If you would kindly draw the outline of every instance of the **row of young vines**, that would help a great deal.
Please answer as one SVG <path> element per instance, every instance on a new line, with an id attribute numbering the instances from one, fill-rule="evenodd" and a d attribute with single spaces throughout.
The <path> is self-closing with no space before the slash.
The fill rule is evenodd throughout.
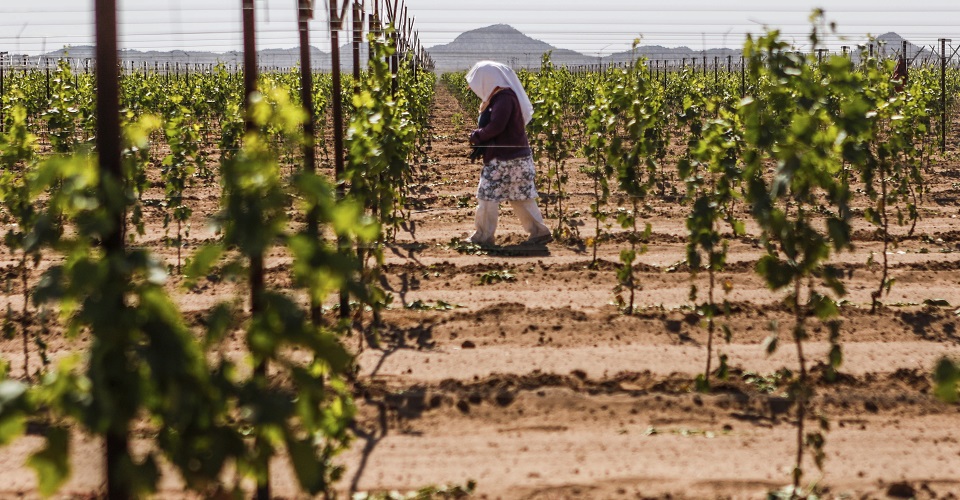
<path id="1" fill-rule="evenodd" d="M 122 457 L 108 464 L 109 474 L 121 482 L 120 490 L 138 497 L 156 491 L 162 462 L 175 470 L 190 489 L 205 495 L 247 496 L 251 485 L 269 484 L 270 461 L 286 455 L 303 492 L 330 494 L 343 471 L 332 459 L 349 444 L 354 411 L 348 381 L 354 378 L 353 358 L 343 338 L 358 328 L 375 333 L 375 324 L 364 329 L 362 314 L 387 306 L 388 299 L 375 278 L 383 258 L 383 244 L 397 225 L 412 164 L 425 144 L 434 77 L 405 54 L 393 74 L 388 63 L 397 46 L 390 30 L 370 38 L 370 63 L 357 82 L 347 79 L 335 90 L 329 74 L 316 74 L 312 95 L 318 113 L 308 117 L 300 100 L 298 72 L 261 74 L 258 93 L 246 99 L 243 77 L 220 68 L 175 76 L 140 71 L 121 77 L 123 179 L 119 184 L 102 175 L 97 166 L 94 75 L 72 73 L 67 63 L 58 64 L 48 89 L 42 72 L 7 73 L 2 98 L 0 209 L 7 229 L 3 242 L 18 262 L 14 275 L 24 301 L 17 312 L 8 301 L 3 334 L 23 336 L 23 375 L 11 373 L 7 360 L 0 361 L 0 445 L 13 441 L 30 426 L 44 427 L 45 445 L 28 460 L 38 474 L 41 494 L 53 494 L 70 475 L 70 433 L 75 429 L 124 442 Z M 245 286 L 252 303 L 239 296 L 213 306 L 197 327 L 190 327 L 170 295 L 170 273 L 189 291 L 208 281 L 232 280 Z M 188 255 L 183 254 L 193 207 L 188 188 L 219 183 L 222 195 L 214 222 L 217 236 Z M 257 289 L 249 279 L 271 251 L 289 255 L 292 290 Z M 148 206 L 161 210 L 166 243 L 177 252 L 172 265 L 146 250 L 144 209 Z M 328 142 L 327 110 L 334 91 L 347 103 L 344 151 L 333 151 Z M 46 354 L 46 332 L 53 329 L 86 346 L 83 353 L 51 361 Z M 312 314 L 339 291 L 350 308 L 338 320 Z M 129 246 L 118 254 L 106 251 L 103 244 L 117 228 L 113 214 L 124 213 L 122 231 Z M 322 159 L 319 173 L 300 169 L 304 144 Z M 339 178 L 332 178 L 332 157 L 344 156 L 347 167 Z M 145 442 L 146 453 L 134 453 L 125 443 L 131 438 Z M 41 366 L 30 366 L 30 343 L 41 351 Z M 243 352 L 230 355 L 231 338 L 242 339 Z M 304 137 L 307 122 L 312 122 L 316 137 Z M 160 186 L 163 199 L 146 194 Z"/>
<path id="2" fill-rule="evenodd" d="M 592 266 L 599 266 L 598 247 L 613 239 L 612 223 L 620 226 L 628 246 L 620 250 L 615 292 L 618 305 L 626 315 L 635 312 L 638 256 L 644 252 L 653 227 L 645 220 L 652 198 L 686 206 L 687 251 L 684 264 L 691 276 L 690 302 L 708 329 L 707 364 L 696 382 L 698 390 L 710 391 L 712 377 L 725 378 L 728 370 L 723 352 L 714 353 L 719 332 L 728 343 L 734 333 L 722 322 L 732 306 L 724 297 L 736 284 L 718 277 L 725 270 L 730 239 L 755 238 L 763 252 L 755 269 L 771 290 L 784 292 L 783 302 L 793 319 L 784 339 L 797 351 L 798 365 L 790 377 L 788 395 L 798 412 L 793 492 L 800 494 L 804 452 L 810 451 L 817 467 L 823 466 L 827 419 L 812 404 L 815 386 L 810 377 L 811 362 L 803 347 L 812 329 L 826 328 L 831 348 L 825 363 L 828 381 L 835 377 L 843 359 L 840 338 L 844 272 L 830 261 L 832 256 L 852 249 L 852 223 L 859 217 L 874 227 L 882 246 L 878 265 L 883 269 L 872 295 L 871 311 L 877 310 L 895 282 L 886 255 L 902 238 L 913 238 L 940 129 L 940 69 L 923 68 L 912 71 L 908 83 L 893 79 L 895 61 L 875 58 L 864 52 L 858 64 L 841 54 L 821 60 L 815 51 L 799 53 L 775 30 L 747 40 L 744 49 L 745 72 L 705 75 L 689 70 L 657 74 L 643 61 L 599 72 L 575 72 L 553 66 L 547 53 L 538 72 L 518 72 L 536 110 L 529 128 L 545 209 L 556 220 L 555 239 L 593 252 Z M 589 218 L 567 210 L 568 159 L 576 156 L 589 160 L 582 170 L 593 182 Z M 956 400 L 960 369 L 945 358 L 934 373 L 942 398 Z M 465 84 L 462 72 L 441 77 L 467 111 L 479 104 Z M 808 47 L 819 48 L 827 27 L 820 13 L 815 13 Z M 772 353 L 782 341 L 774 326 L 765 348 Z M 946 105 L 953 106 L 960 89 L 951 84 Z M 812 431 L 806 426 L 812 414 L 818 424 Z M 747 219 L 758 229 L 747 236 Z M 670 150 L 671 144 L 681 144 L 680 152 Z"/>

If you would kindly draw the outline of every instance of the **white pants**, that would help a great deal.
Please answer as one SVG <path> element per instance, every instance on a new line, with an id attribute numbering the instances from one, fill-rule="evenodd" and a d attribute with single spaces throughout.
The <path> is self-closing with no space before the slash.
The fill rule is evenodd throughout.
<path id="1" fill-rule="evenodd" d="M 493 244 L 499 216 L 499 201 L 478 200 L 475 222 L 476 232 L 470 237 L 470 241 L 480 244 Z M 524 229 L 534 238 L 550 234 L 550 229 L 544 224 L 542 216 L 535 199 L 510 201 L 513 210 L 519 219 Z"/>

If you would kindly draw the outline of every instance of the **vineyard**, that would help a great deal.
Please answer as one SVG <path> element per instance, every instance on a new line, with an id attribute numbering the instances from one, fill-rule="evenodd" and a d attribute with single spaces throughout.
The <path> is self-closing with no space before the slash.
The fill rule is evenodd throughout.
<path id="1" fill-rule="evenodd" d="M 955 431 L 960 378 L 960 170 L 959 69 L 948 64 L 911 66 L 908 78 L 894 78 L 895 59 L 798 52 L 775 31 L 747 40 L 741 66 L 660 69 L 645 62 L 587 70 L 558 67 L 545 54 L 539 70 L 518 72 L 535 108 L 528 130 L 538 170 L 539 201 L 555 242 L 531 246 L 508 209 L 495 246 L 470 244 L 479 164 L 470 162 L 467 141 L 480 104 L 460 72 L 435 75 L 407 40 L 396 11 L 365 39 L 370 62 L 352 76 L 304 71 L 248 73 L 224 66 L 174 72 L 124 66 L 116 83 L 117 129 L 111 134 L 103 109 L 107 80 L 63 62 L 48 70 L 14 70 L 1 74 L 0 215 L 3 224 L 0 388 L 0 496 L 247 498 L 343 497 L 410 498 L 548 498 L 857 497 L 948 498 L 960 494 Z M 815 16 L 808 43 L 816 49 L 829 27 Z M 107 147 L 117 150 L 112 172 Z"/>

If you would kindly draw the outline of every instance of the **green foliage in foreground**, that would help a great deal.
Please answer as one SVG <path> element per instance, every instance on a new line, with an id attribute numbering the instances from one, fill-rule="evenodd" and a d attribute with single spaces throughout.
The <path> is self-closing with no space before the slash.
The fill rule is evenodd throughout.
<path id="1" fill-rule="evenodd" d="M 156 490 L 161 456 L 178 471 L 189 488 L 202 493 L 220 488 L 242 496 L 241 480 L 264 476 L 270 458 L 282 452 L 289 457 L 301 487 L 312 494 L 327 491 L 342 472 L 331 460 L 348 442 L 347 426 L 354 410 L 342 378 L 353 362 L 334 332 L 315 326 L 295 299 L 277 292 L 259 291 L 257 312 L 246 320 L 233 302 L 214 307 L 199 343 L 164 289 L 166 267 L 141 248 L 107 253 L 99 244 L 115 229 L 115 214 L 125 212 L 130 200 L 122 188 L 101 175 L 92 154 L 46 159 L 27 178 L 31 202 L 48 192 L 49 197 L 26 237 L 62 258 L 45 273 L 33 299 L 38 303 L 56 302 L 71 338 L 87 331 L 91 338 L 89 354 L 65 359 L 32 386 L 7 379 L 0 382 L 0 442 L 5 443 L 22 433 L 28 421 L 40 420 L 49 426 L 45 445 L 28 462 L 39 473 L 41 493 L 52 494 L 69 477 L 69 431 L 76 425 L 90 434 L 129 438 L 134 426 L 146 425 L 150 450 L 143 457 L 125 449 L 118 465 L 125 489 L 139 496 Z M 278 244 L 290 247 L 298 274 L 313 277 L 305 282 L 309 292 L 322 297 L 351 278 L 347 273 L 358 267 L 354 257 L 339 254 L 336 248 L 288 233 L 284 215 L 292 193 L 318 207 L 322 220 L 333 232 L 368 241 L 378 234 L 376 226 L 364 221 L 355 203 L 335 203 L 330 183 L 319 178 L 302 178 L 290 194 L 281 183 L 277 153 L 256 133 L 246 136 L 242 150 L 224 162 L 223 242 L 200 250 L 187 266 L 194 276 L 201 276 L 224 255 L 230 258 L 225 268 L 237 271 Z M 260 128 L 272 125 L 294 134 L 302 118 L 299 109 L 275 94 L 269 99 L 254 99 L 252 116 Z M 236 328 L 242 330 L 250 359 L 227 358 L 223 342 Z M 237 471 L 233 485 L 221 485 L 223 471 L 230 465 Z M 272 374 L 249 369 L 269 361 Z M 56 230 L 61 220 L 75 229 L 67 234 Z M 129 131 L 124 135 L 145 141 L 148 134 Z M 146 149 L 144 142 L 127 146 Z"/>

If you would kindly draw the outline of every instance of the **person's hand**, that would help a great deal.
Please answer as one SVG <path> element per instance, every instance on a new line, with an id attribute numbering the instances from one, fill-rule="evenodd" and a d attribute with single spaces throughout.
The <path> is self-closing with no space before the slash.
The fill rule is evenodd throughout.
<path id="1" fill-rule="evenodd" d="M 482 148 L 478 147 L 473 147 L 469 156 L 469 159 L 474 162 L 481 160 L 484 152 Z"/>

